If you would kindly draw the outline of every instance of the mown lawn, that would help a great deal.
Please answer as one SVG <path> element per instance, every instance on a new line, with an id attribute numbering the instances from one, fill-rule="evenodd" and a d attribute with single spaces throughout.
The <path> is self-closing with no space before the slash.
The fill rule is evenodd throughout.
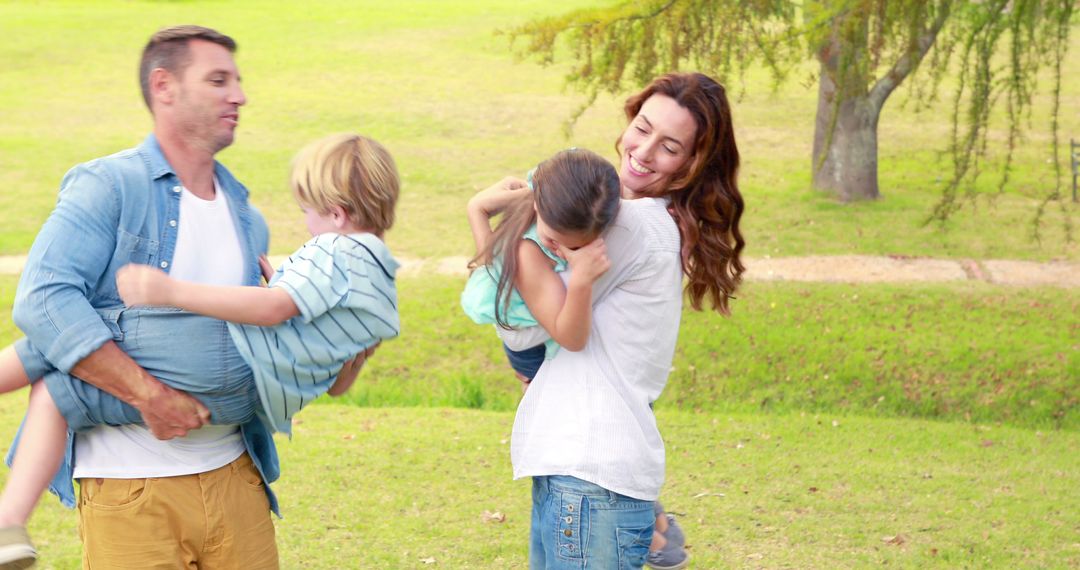
<path id="1" fill-rule="evenodd" d="M 1080 564 L 1080 498 L 1075 492 L 1080 475 L 1077 296 L 1069 290 L 1007 288 L 965 284 L 909 287 L 757 283 L 745 287 L 730 318 L 687 312 L 669 388 L 658 403 L 658 418 L 668 446 L 667 507 L 684 518 L 697 568 L 861 568 L 886 564 L 903 567 L 1068 568 Z M 508 445 L 518 387 L 508 374 L 492 330 L 471 324 L 456 308 L 460 279 L 428 276 L 400 280 L 404 336 L 383 346 L 350 394 L 302 412 L 293 441 L 279 440 L 285 470 L 277 488 L 287 517 L 278 524 L 283 568 L 421 568 L 431 559 L 442 568 L 525 568 L 529 483 L 511 480 Z M 47 501 L 30 525 L 49 568 L 74 568 L 79 557 L 76 516 Z M 25 393 L 0 397 L 0 427 L 12 435 L 23 410 Z M 16 281 L 0 277 L 0 302 L 10 307 Z M 0 321 L 0 340 L 11 341 L 16 333 L 7 319 Z M 505 513 L 505 523 L 482 522 L 484 511 Z"/>
<path id="2" fill-rule="evenodd" d="M 668 480 L 663 495 L 668 509 L 681 515 L 696 568 L 863 568 L 885 565 L 904 568 L 1075 568 L 1080 562 L 1080 507 L 1075 490 L 1080 483 L 1080 434 L 1068 431 L 1035 431 L 991 425 L 845 417 L 828 414 L 728 414 L 664 410 L 657 415 L 668 446 Z M 305 411 L 292 441 L 279 441 L 285 475 L 276 486 L 286 517 L 277 524 L 282 568 L 476 568 L 526 568 L 530 483 L 511 480 L 508 440 L 513 413 L 437 408 L 377 409 L 325 404 Z M 78 567 L 77 516 L 48 498 L 29 526 L 42 553 L 41 569 Z M 13 433 L 22 407 L 21 397 L 0 397 L 0 427 Z M 484 511 L 506 515 L 504 523 L 483 522 Z"/>
<path id="3" fill-rule="evenodd" d="M 198 22 L 232 34 L 240 44 L 238 59 L 249 103 L 242 112 L 237 142 L 220 157 L 248 187 L 273 228 L 273 251 L 286 254 L 307 239 L 286 185 L 289 160 L 305 142 L 332 132 L 359 131 L 382 141 L 396 157 L 404 182 L 398 222 L 389 239 L 396 252 L 413 257 L 468 255 L 472 245 L 462 211 L 468 196 L 505 175 L 522 173 L 557 150 L 570 146 L 588 147 L 614 159 L 613 144 L 623 125 L 620 97 L 602 97 L 582 118 L 570 139 L 562 135 L 562 124 L 583 98 L 563 88 L 564 62 L 545 69 L 530 61 L 515 63 L 505 37 L 494 35 L 529 19 L 605 2 L 600 0 L 504 1 L 499 0 L 376 2 L 131 2 L 113 0 L 92 2 L 0 3 L 0 146 L 0 254 L 24 253 L 53 204 L 61 175 L 74 164 L 138 144 L 151 127 L 134 82 L 137 56 L 148 36 L 161 25 Z M 809 65 L 776 92 L 766 74 L 755 71 L 729 81 L 742 160 L 741 185 L 748 205 L 744 220 L 749 256 L 848 253 L 916 255 L 957 258 L 1079 259 L 1080 247 L 1064 241 L 1063 216 L 1076 224 L 1077 206 L 1050 207 L 1041 241 L 1032 240 L 1031 221 L 1037 201 L 1056 186 L 1050 158 L 1048 98 L 1035 98 L 1030 132 L 1019 148 L 1007 192 L 960 211 L 944 231 L 923 223 L 951 166 L 941 156 L 951 127 L 946 103 L 917 114 L 903 89 L 890 100 L 880 123 L 880 173 L 883 201 L 845 206 L 807 189 L 816 87 L 802 80 L 814 71 Z M 1065 70 L 1060 130 L 1064 141 L 1080 132 L 1080 75 Z M 990 156 L 981 192 L 996 194 L 993 175 L 1000 167 L 1000 153 Z M 993 118 L 991 140 L 1002 140 L 1002 113 Z M 1074 34 L 1074 51 L 1080 48 L 1080 34 Z"/>

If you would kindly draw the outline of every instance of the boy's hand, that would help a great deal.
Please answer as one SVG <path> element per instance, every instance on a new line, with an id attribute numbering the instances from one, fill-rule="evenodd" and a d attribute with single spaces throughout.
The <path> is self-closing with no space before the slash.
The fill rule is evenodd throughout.
<path id="1" fill-rule="evenodd" d="M 602 237 L 598 238 L 586 245 L 574 250 L 558 247 L 556 253 L 560 257 L 566 259 L 571 270 L 570 279 L 571 283 L 586 284 L 591 285 L 610 268 L 611 264 L 606 252 L 606 246 Z"/>
<path id="2" fill-rule="evenodd" d="M 470 211 L 482 212 L 488 218 L 495 216 L 530 192 L 526 181 L 515 177 L 506 177 L 495 184 L 476 194 L 469 200 L 468 207 Z"/>
<path id="3" fill-rule="evenodd" d="M 364 350 L 352 359 L 345 362 L 338 374 L 334 383 L 327 392 L 328 395 L 335 397 L 343 395 L 353 384 L 368 358 L 370 358 L 381 343 L 381 341 Z"/>
<path id="4" fill-rule="evenodd" d="M 117 273 L 116 279 L 118 291 L 126 306 L 143 305 L 164 305 L 169 304 L 169 295 L 172 282 L 168 275 L 157 269 L 147 265 L 129 264 L 121 268 Z"/>

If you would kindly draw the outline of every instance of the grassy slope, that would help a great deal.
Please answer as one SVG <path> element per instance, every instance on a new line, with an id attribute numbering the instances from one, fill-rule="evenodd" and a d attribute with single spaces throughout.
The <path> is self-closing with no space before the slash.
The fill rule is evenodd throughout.
<path id="1" fill-rule="evenodd" d="M 658 407 L 715 412 L 823 412 L 882 417 L 914 417 L 995 422 L 1030 428 L 1080 428 L 1080 302 L 1070 289 L 1004 288 L 984 284 L 898 285 L 857 286 L 837 284 L 751 283 L 740 292 L 732 317 L 725 319 L 713 313 L 685 312 L 671 378 Z M 399 280 L 403 337 L 386 343 L 344 400 L 364 407 L 445 406 L 511 411 L 520 395 L 492 329 L 469 322 L 457 306 L 462 279 L 429 276 Z M 0 301 L 10 307 L 16 283 L 13 277 L 0 277 Z M 0 342 L 16 338 L 9 319 L 0 320 Z"/>
<path id="2" fill-rule="evenodd" d="M 562 12 L 582 2 L 474 0 L 454 3 L 419 1 L 390 4 L 371 2 L 280 3 L 128 3 L 0 3 L 0 85 L 18 87 L 0 90 L 0 187 L 0 253 L 24 253 L 51 207 L 62 172 L 75 163 L 133 145 L 151 126 L 135 89 L 135 56 L 151 30 L 170 23 L 196 20 L 235 35 L 249 103 L 244 110 L 236 144 L 221 157 L 248 187 L 274 229 L 274 251 L 286 253 L 304 240 L 303 228 L 285 184 L 289 159 L 303 143 L 330 132 L 358 130 L 383 141 L 395 155 L 405 183 L 398 225 L 389 238 L 397 253 L 421 257 L 469 254 L 469 237 L 461 211 L 468 195 L 506 174 L 521 173 L 552 152 L 573 144 L 613 155 L 612 144 L 622 125 L 617 98 L 603 98 L 582 118 L 571 141 L 561 135 L 561 124 L 582 98 L 562 89 L 563 66 L 545 68 L 512 61 L 505 39 L 491 34 L 535 16 Z M 745 228 L 751 256 L 821 253 L 895 254 L 985 258 L 1078 259 L 1077 245 L 1062 244 L 1061 212 L 1052 207 L 1042 243 L 1029 238 L 1035 196 L 1044 196 L 1054 184 L 1046 134 L 1048 99 L 1038 98 L 1032 118 L 1033 132 L 1019 151 L 1009 193 L 958 214 L 947 232 L 921 225 L 950 166 L 936 155 L 944 147 L 950 124 L 944 105 L 917 115 L 900 92 L 889 102 L 881 121 L 881 186 L 885 199 L 875 204 L 841 205 L 806 189 L 816 90 L 795 80 L 774 93 L 764 74 L 749 73 L 745 85 L 733 83 L 735 121 L 743 159 L 742 186 L 747 198 Z M 1062 94 L 1061 133 L 1080 133 L 1080 115 L 1068 111 L 1080 106 L 1080 75 L 1066 73 Z"/>
<path id="3" fill-rule="evenodd" d="M 835 413 L 999 421 L 1024 427 L 1080 427 L 1080 343 L 1080 310 L 1075 292 L 1059 289 L 1013 289 L 977 284 L 863 286 L 783 283 L 751 283 L 742 290 L 729 320 L 712 313 L 685 312 L 672 375 L 658 406 L 711 411 L 829 411 Z M 399 284 L 402 303 L 403 340 L 387 343 L 347 399 L 364 406 L 436 405 L 508 410 L 516 406 L 518 386 L 508 375 L 505 359 L 493 332 L 462 317 L 457 303 L 461 279 L 429 277 L 422 280 L 404 280 Z"/>

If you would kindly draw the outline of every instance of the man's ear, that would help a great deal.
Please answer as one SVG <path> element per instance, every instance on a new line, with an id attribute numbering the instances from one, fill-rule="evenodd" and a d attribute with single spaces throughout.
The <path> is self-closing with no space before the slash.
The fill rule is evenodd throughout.
<path id="1" fill-rule="evenodd" d="M 151 102 L 155 102 L 167 105 L 172 104 L 176 97 L 176 90 L 177 84 L 175 76 L 164 68 L 155 68 L 150 72 L 148 84 Z"/>

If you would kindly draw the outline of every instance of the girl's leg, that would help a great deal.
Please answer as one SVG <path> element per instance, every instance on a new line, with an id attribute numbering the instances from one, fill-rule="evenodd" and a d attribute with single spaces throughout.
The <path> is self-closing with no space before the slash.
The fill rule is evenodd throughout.
<path id="1" fill-rule="evenodd" d="M 67 425 L 54 404 L 44 382 L 36 382 L 31 388 L 30 402 L 20 441 L 14 457 L 10 474 L 0 499 L 0 528 L 12 526 L 24 526 L 41 496 L 55 475 L 65 454 L 67 431 Z"/>
<path id="2" fill-rule="evenodd" d="M 0 393 L 7 393 L 29 386 L 30 380 L 26 375 L 25 370 L 15 350 L 14 345 L 9 345 L 0 352 Z"/>

